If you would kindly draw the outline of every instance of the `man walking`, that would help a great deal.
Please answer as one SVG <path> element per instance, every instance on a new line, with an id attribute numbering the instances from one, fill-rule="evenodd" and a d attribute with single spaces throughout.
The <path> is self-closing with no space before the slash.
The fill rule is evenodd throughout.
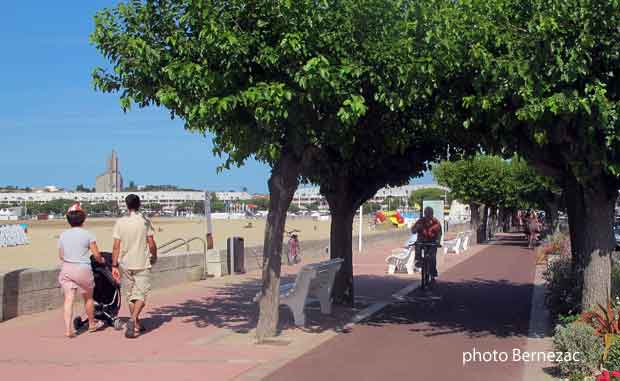
<path id="1" fill-rule="evenodd" d="M 142 215 L 139 211 L 141 202 L 139 196 L 130 193 L 125 200 L 129 214 L 117 220 L 113 230 L 112 272 L 115 279 L 122 279 L 122 288 L 126 291 L 129 309 L 131 317 L 126 326 L 125 337 L 134 339 L 142 330 L 139 319 L 151 287 L 150 283 L 151 273 L 150 269 L 157 259 L 157 249 L 154 239 L 154 230 L 149 219 Z"/>

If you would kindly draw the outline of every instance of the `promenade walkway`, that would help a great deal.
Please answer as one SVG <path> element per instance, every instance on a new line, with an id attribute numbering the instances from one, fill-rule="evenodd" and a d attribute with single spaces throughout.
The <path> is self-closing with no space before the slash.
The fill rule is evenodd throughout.
<path id="1" fill-rule="evenodd" d="M 503 240 L 487 246 L 477 255 L 445 271 L 436 287 L 430 295 L 413 291 L 403 302 L 390 305 L 368 321 L 356 326 L 349 334 L 340 335 L 283 367 L 269 376 L 268 380 L 442 380 L 511 380 L 523 380 L 526 363 L 517 361 L 513 351 L 526 351 L 528 347 L 528 333 L 535 267 L 534 251 L 524 248 L 524 241 L 516 240 L 514 236 L 505 236 Z M 462 363 L 464 354 L 474 352 L 504 352 L 508 354 L 508 361 Z"/>
<path id="2" fill-rule="evenodd" d="M 523 344 L 527 325 L 533 268 L 533 252 L 511 246 L 475 246 L 465 254 L 449 257 L 441 270 L 442 280 L 435 292 L 443 298 L 433 303 L 410 298 L 386 309 L 369 321 L 354 326 L 346 325 L 360 313 L 394 302 L 393 294 L 410 290 L 416 286 L 416 277 L 407 275 L 387 276 L 385 258 L 393 248 L 403 245 L 400 239 L 376 244 L 355 255 L 356 291 L 357 296 L 355 310 L 335 308 L 333 316 L 320 316 L 318 304 L 309 308 L 306 328 L 300 329 L 292 326 L 290 314 L 283 308 L 282 335 L 266 344 L 256 345 L 254 341 L 257 307 L 251 300 L 259 288 L 259 273 L 208 280 L 154 292 L 149 301 L 144 321 L 148 331 L 138 339 L 130 340 L 111 328 L 92 334 L 85 333 L 72 340 L 64 338 L 61 311 L 57 310 L 0 322 L 0 369 L 4 379 L 82 380 L 96 376 L 143 380 L 232 380 L 245 381 L 269 378 L 274 380 L 333 379 L 379 379 L 389 376 L 393 379 L 449 379 L 436 377 L 438 368 L 461 379 L 486 379 L 495 374 L 484 366 L 461 367 L 461 352 L 472 347 L 501 349 Z M 299 269 L 299 265 L 284 268 L 284 278 L 290 280 Z M 497 374 L 520 372 L 503 365 Z M 482 378 L 462 378 L 463 370 L 470 372 Z"/>

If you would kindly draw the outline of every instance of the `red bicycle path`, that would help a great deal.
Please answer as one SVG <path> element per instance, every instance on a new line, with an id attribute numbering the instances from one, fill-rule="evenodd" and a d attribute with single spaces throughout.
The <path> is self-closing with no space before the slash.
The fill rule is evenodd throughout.
<path id="1" fill-rule="evenodd" d="M 472 330 L 473 324 L 466 316 L 455 321 L 437 319 L 438 315 L 425 315 L 425 309 L 410 303 L 389 307 L 378 318 L 342 331 L 341 327 L 357 312 L 376 303 L 393 302 L 392 294 L 415 283 L 416 275 L 386 275 L 385 257 L 396 247 L 403 246 L 402 238 L 385 240 L 365 247 L 363 253 L 355 253 L 354 261 L 357 308 L 353 310 L 335 307 L 333 316 L 320 315 L 318 306 L 312 305 L 307 310 L 307 326 L 303 328 L 292 327 L 291 314 L 283 308 L 281 321 L 282 335 L 277 345 L 255 345 L 253 330 L 256 325 L 257 307 L 251 301 L 260 285 L 260 273 L 195 282 L 157 291 L 149 298 L 144 318 L 147 333 L 135 340 L 124 339 L 122 333 L 109 328 L 93 334 L 84 333 L 73 339 L 63 338 L 62 310 L 55 310 L 0 322 L 0 375 L 8 380 L 83 380 L 98 376 L 142 380 L 231 380 L 242 381 L 263 379 L 271 374 L 271 379 L 336 379 L 381 379 L 388 373 L 396 379 L 429 379 L 426 372 L 427 338 L 422 331 L 407 331 L 407 326 L 419 329 L 437 324 L 445 330 L 463 321 L 464 328 Z M 447 256 L 444 266 L 456 266 L 443 274 L 437 292 L 449 285 L 448 279 L 461 279 L 452 275 L 462 271 L 467 279 L 478 273 L 486 279 L 492 279 L 496 266 L 478 268 L 479 257 L 510 257 L 506 277 L 510 282 L 516 281 L 510 271 L 524 266 L 532 269 L 532 252 L 506 247 L 508 251 L 520 250 L 519 255 L 506 254 L 500 246 L 479 245 L 470 249 L 464 254 Z M 303 264 L 283 268 L 283 278 L 291 282 Z M 511 297 L 514 290 L 509 287 L 497 295 L 498 302 Z M 500 321 L 511 325 L 513 314 L 504 314 Z M 466 293 L 462 295 L 465 306 L 471 306 L 471 301 L 464 300 L 478 294 Z M 448 354 L 441 338 L 434 345 L 444 349 L 443 356 Z M 458 345 L 464 344 L 457 338 L 451 338 Z M 408 324 L 394 324 L 399 319 Z M 403 366 L 399 361 L 406 361 L 410 366 Z M 410 317 L 406 311 L 416 311 Z M 420 368 L 412 371 L 411 364 Z M 127 315 L 124 307 L 121 317 Z"/>
<path id="2" fill-rule="evenodd" d="M 438 283 L 430 294 L 413 292 L 402 302 L 390 305 L 378 314 L 354 327 L 351 331 L 337 336 L 282 367 L 266 378 L 271 381 L 286 380 L 463 380 L 522 380 L 526 365 L 519 356 L 526 348 L 535 270 L 535 254 L 524 246 L 524 241 L 515 236 L 507 236 L 502 240 L 486 247 L 478 254 L 440 274 Z M 464 353 L 473 353 L 474 349 L 481 353 L 480 361 L 463 364 Z M 496 351 L 497 362 L 485 362 L 482 353 Z M 505 357 L 499 353 L 507 353 L 507 362 L 501 362 Z"/>

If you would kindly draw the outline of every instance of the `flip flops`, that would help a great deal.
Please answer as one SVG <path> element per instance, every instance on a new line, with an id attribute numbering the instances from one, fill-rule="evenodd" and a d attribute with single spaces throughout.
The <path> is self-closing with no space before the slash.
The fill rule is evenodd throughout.
<path id="1" fill-rule="evenodd" d="M 89 327 L 88 330 L 89 333 L 93 333 L 98 331 L 105 327 L 105 323 L 104 322 L 99 320 L 100 321 L 97 321 L 94 327 Z"/>

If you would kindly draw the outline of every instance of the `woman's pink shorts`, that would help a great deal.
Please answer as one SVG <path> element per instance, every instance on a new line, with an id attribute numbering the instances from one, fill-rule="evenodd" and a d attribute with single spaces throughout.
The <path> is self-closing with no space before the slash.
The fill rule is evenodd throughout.
<path id="1" fill-rule="evenodd" d="M 83 294 L 92 294 L 94 287 L 94 280 L 92 271 L 89 265 L 64 262 L 61 268 L 58 280 L 65 293 L 69 292 L 72 290 L 76 289 Z"/>

